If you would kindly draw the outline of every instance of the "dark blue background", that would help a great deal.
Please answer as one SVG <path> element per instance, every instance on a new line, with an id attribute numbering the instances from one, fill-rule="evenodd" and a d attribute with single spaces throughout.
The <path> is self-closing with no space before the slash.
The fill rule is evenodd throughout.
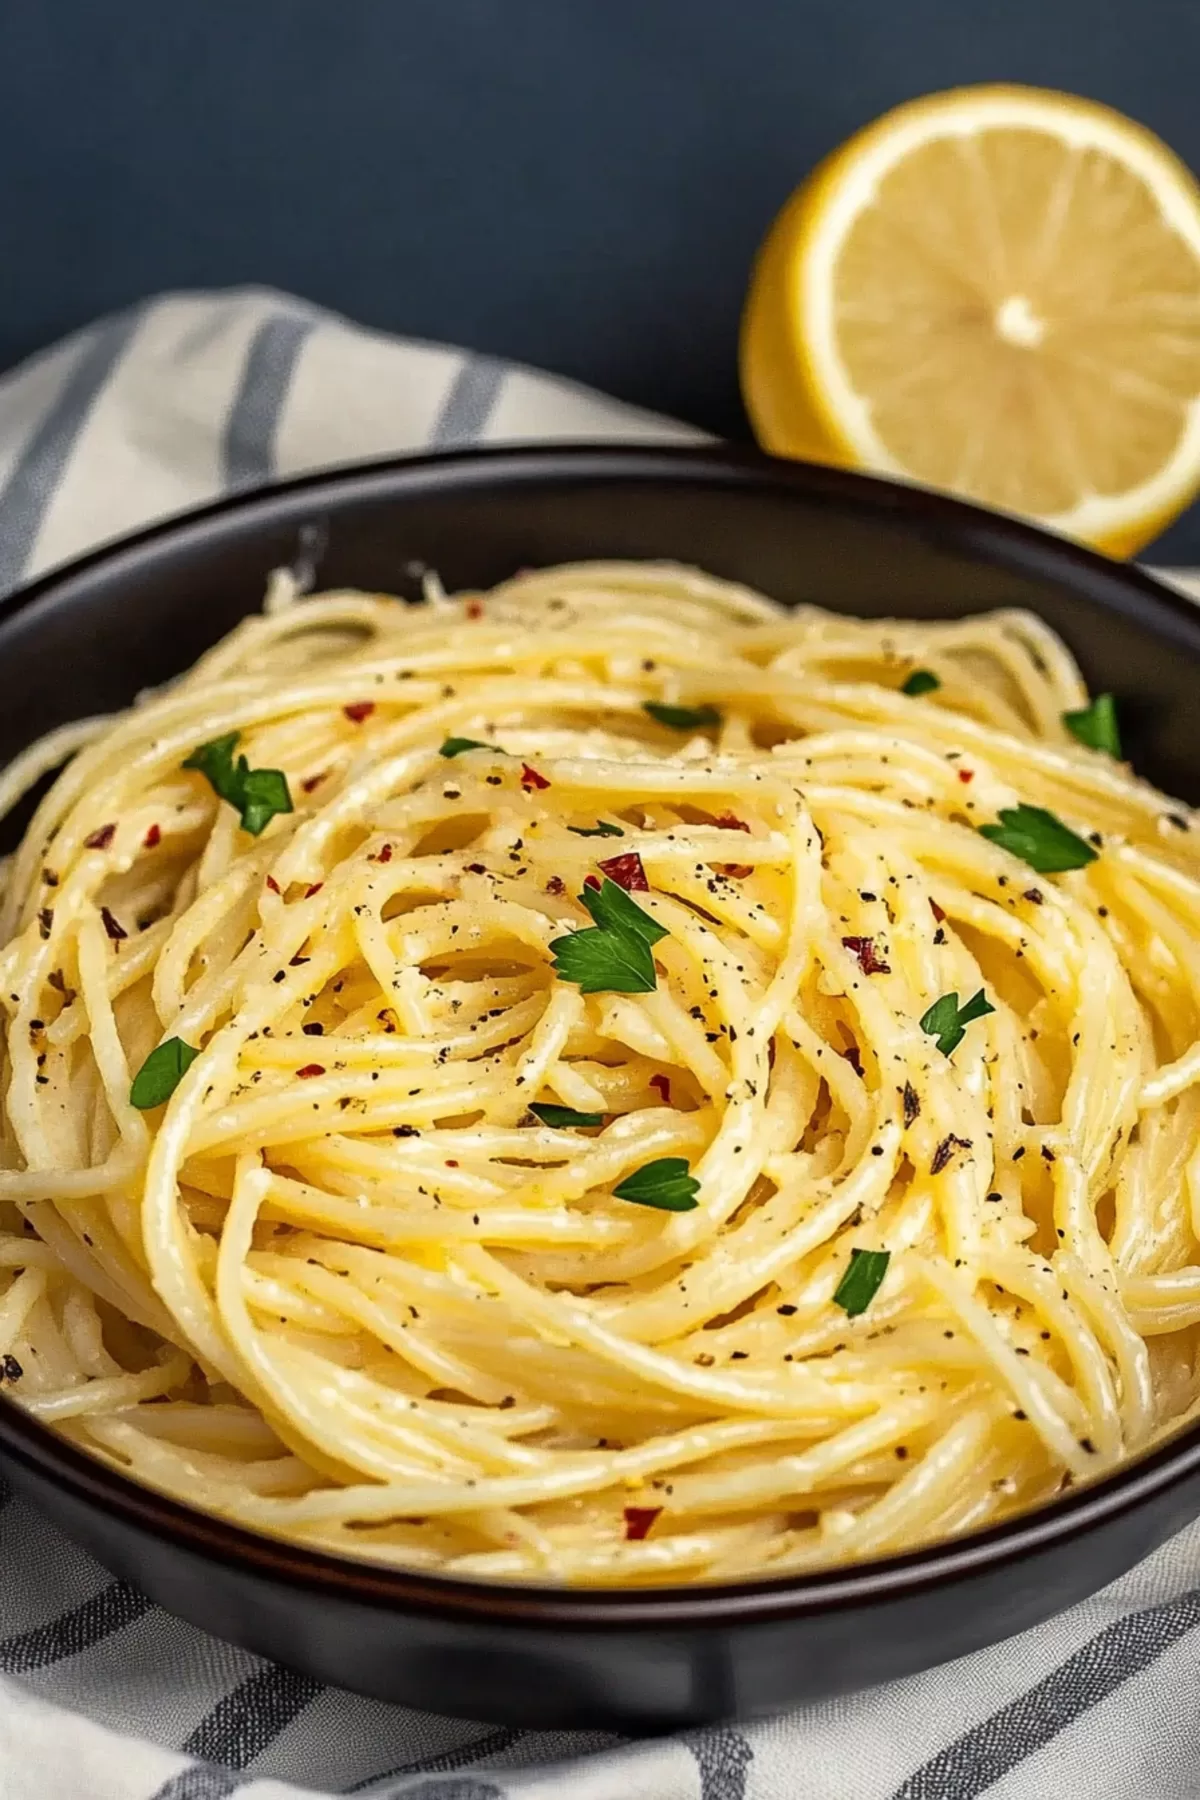
<path id="1" fill-rule="evenodd" d="M 734 370 L 737 320 L 751 255 L 774 211 L 811 164 L 852 130 L 904 97 L 956 83 L 1004 79 L 1065 87 L 1108 101 L 1155 127 L 1193 166 L 1200 166 L 1200 0 L 383 0 L 0 0 L 0 367 L 105 310 L 162 287 L 260 281 L 290 289 L 380 327 L 455 341 L 540 364 L 720 431 L 745 433 Z M 1163 546 L 1200 563 L 1200 512 Z"/>

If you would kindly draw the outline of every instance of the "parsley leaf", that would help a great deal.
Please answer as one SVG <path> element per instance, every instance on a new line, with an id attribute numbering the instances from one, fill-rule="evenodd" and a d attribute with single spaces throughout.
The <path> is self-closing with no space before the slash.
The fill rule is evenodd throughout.
<path id="1" fill-rule="evenodd" d="M 219 738 L 201 745 L 186 758 L 181 766 L 185 769 L 194 769 L 203 774 L 219 797 L 240 808 L 241 786 L 235 765 L 233 753 L 241 734 L 235 730 Z"/>
<path id="2" fill-rule="evenodd" d="M 1026 862 L 1040 873 L 1054 873 L 1081 868 L 1096 860 L 1096 851 L 1048 810 L 1023 803 L 1013 808 L 1001 809 L 998 824 L 980 826 L 981 834 Z"/>
<path id="3" fill-rule="evenodd" d="M 668 935 L 668 931 L 643 910 L 618 883 L 606 878 L 599 889 L 585 886 L 578 897 L 598 926 L 606 930 L 623 932 L 638 937 L 646 946 L 651 946 Z"/>
<path id="4" fill-rule="evenodd" d="M 903 684 L 900 691 L 909 697 L 917 697 L 940 688 L 942 684 L 940 678 L 931 671 L 924 669 L 917 669 L 912 672 Z"/>
<path id="5" fill-rule="evenodd" d="M 890 1260 L 891 1252 L 884 1250 L 864 1250 L 856 1248 L 851 1250 L 849 1264 L 833 1294 L 834 1303 L 841 1307 L 849 1317 L 855 1317 L 865 1312 L 883 1282 Z"/>
<path id="6" fill-rule="evenodd" d="M 672 729 L 683 731 L 720 724 L 722 715 L 716 708 L 707 704 L 696 707 L 683 706 L 651 701 L 644 703 L 644 711 L 658 722 Z"/>
<path id="7" fill-rule="evenodd" d="M 166 1040 L 151 1052 L 135 1076 L 130 1089 L 130 1103 L 139 1110 L 148 1110 L 165 1103 L 172 1095 L 186 1071 L 198 1056 L 200 1052 L 175 1036 Z"/>
<path id="8" fill-rule="evenodd" d="M 624 832 L 620 827 L 607 821 L 601 820 L 592 828 L 568 827 L 569 831 L 576 835 L 587 837 L 600 837 L 623 836 Z"/>
<path id="9" fill-rule="evenodd" d="M 967 1024 L 994 1012 L 995 1008 L 988 1002 L 983 990 L 979 990 L 963 1007 L 959 1009 L 957 992 L 950 992 L 941 996 L 924 1014 L 920 1022 L 921 1030 L 935 1038 L 942 1053 L 948 1058 L 963 1040 Z"/>
<path id="10" fill-rule="evenodd" d="M 1111 694 L 1106 693 L 1097 696 L 1085 709 L 1063 712 L 1062 717 L 1064 725 L 1079 742 L 1092 749 L 1106 753 L 1116 760 L 1121 760 L 1122 752 L 1114 701 Z"/>
<path id="11" fill-rule="evenodd" d="M 657 986 L 657 976 L 649 947 L 643 939 L 625 932 L 586 928 L 552 941 L 549 947 L 555 958 L 555 971 L 563 979 L 577 984 L 583 994 L 603 992 L 634 993 L 653 992 Z"/>
<path id="12" fill-rule="evenodd" d="M 497 746 L 460 736 L 450 736 L 441 744 L 439 753 L 443 758 L 450 759 L 474 749 L 488 749 L 501 754 Z"/>
<path id="13" fill-rule="evenodd" d="M 233 754 L 241 733 L 234 731 L 198 747 L 183 763 L 183 769 L 195 769 L 204 775 L 217 795 L 240 811 L 242 828 L 256 837 L 276 814 L 290 813 L 294 810 L 286 776 L 282 771 L 271 769 L 252 770 L 244 754 L 234 760 Z"/>
<path id="14" fill-rule="evenodd" d="M 564 1128 L 598 1126 L 604 1123 L 605 1114 L 601 1112 L 584 1112 L 560 1105 L 548 1103 L 534 1103 L 528 1108 L 542 1124 L 552 1128 Z"/>
<path id="15" fill-rule="evenodd" d="M 700 1182 L 690 1175 L 687 1162 L 683 1158 L 667 1157 L 650 1162 L 629 1175 L 612 1190 L 615 1197 L 662 1210 L 677 1212 L 695 1210 L 698 1204 L 695 1198 Z"/>
<path id="16" fill-rule="evenodd" d="M 243 829 L 257 837 L 276 813 L 290 813 L 293 809 L 286 777 L 281 771 L 272 769 L 250 770 L 243 756 L 239 761 L 239 767 L 243 775 L 241 807 Z"/>
<path id="17" fill-rule="evenodd" d="M 555 971 L 562 979 L 576 983 L 584 994 L 599 992 L 641 993 L 655 991 L 658 982 L 650 947 L 669 933 L 635 903 L 620 885 L 606 878 L 601 888 L 585 887 L 578 897 L 595 922 L 595 928 L 585 928 L 551 942 L 549 947 L 555 958 Z"/>

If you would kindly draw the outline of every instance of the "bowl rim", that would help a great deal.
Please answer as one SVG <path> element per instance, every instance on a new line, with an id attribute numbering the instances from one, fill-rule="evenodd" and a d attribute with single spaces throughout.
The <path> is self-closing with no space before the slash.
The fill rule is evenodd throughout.
<path id="1" fill-rule="evenodd" d="M 410 1570 L 331 1553 L 245 1527 L 167 1496 L 84 1452 L 0 1391 L 0 1452 L 38 1480 L 49 1481 L 75 1504 L 117 1515 L 125 1526 L 243 1573 L 376 1609 L 555 1629 L 667 1629 L 762 1624 L 920 1595 L 957 1578 L 989 1572 L 1098 1529 L 1200 1471 L 1200 1421 L 1128 1465 L 1002 1523 L 898 1555 L 820 1570 L 720 1583 L 637 1588 L 595 1588 L 497 1582 Z M 745 487 L 780 491 L 891 516 L 898 528 L 933 536 L 975 559 L 1058 583 L 1099 607 L 1143 619 L 1200 658 L 1200 608 L 1146 573 L 1017 519 L 914 485 L 718 444 L 543 442 L 385 457 L 326 469 L 228 495 L 110 541 L 0 598 L 0 627 L 35 607 L 69 603 L 77 584 L 163 554 L 176 556 L 232 527 L 283 521 L 357 500 L 450 488 L 459 493 L 553 480 Z"/>

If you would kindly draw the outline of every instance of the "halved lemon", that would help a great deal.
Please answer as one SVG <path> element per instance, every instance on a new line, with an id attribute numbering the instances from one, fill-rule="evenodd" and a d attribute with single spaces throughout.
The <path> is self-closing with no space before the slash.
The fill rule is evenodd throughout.
<path id="1" fill-rule="evenodd" d="M 906 477 L 1024 515 L 1118 555 L 1129 555 L 1160 531 L 1200 490 L 1200 188 L 1184 165 L 1153 134 L 1105 106 L 1055 92 L 1015 86 L 958 89 L 902 105 L 853 138 L 814 172 L 780 213 L 759 255 L 743 319 L 740 379 L 756 436 L 771 451 Z"/>

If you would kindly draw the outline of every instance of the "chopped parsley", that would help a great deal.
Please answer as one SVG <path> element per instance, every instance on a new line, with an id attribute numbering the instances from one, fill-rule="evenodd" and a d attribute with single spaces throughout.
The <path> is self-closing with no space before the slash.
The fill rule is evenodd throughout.
<path id="1" fill-rule="evenodd" d="M 938 1047 L 945 1056 L 949 1057 L 962 1041 L 967 1024 L 996 1011 L 980 989 L 963 1007 L 959 1009 L 957 992 L 950 992 L 939 997 L 921 1018 L 920 1024 L 923 1031 L 936 1039 Z"/>
<path id="2" fill-rule="evenodd" d="M 583 993 L 606 992 L 637 993 L 655 991 L 658 982 L 650 948 L 668 932 L 642 910 L 618 884 L 606 878 L 601 888 L 585 887 L 578 897 L 595 922 L 595 928 L 586 928 L 552 941 L 549 947 L 554 956 L 556 973 L 563 979 L 577 984 Z"/>
<path id="3" fill-rule="evenodd" d="M 650 1162 L 628 1176 L 613 1189 L 614 1197 L 666 1211 L 682 1212 L 696 1209 L 698 1203 L 695 1197 L 700 1185 L 699 1181 L 690 1175 L 687 1162 L 683 1158 L 667 1157 Z"/>
<path id="4" fill-rule="evenodd" d="M 543 1125 L 560 1129 L 599 1126 L 604 1123 L 605 1114 L 601 1112 L 586 1112 L 551 1103 L 534 1103 L 528 1108 Z"/>
<path id="5" fill-rule="evenodd" d="M 621 931 L 638 936 L 647 946 L 651 946 L 668 935 L 668 931 L 641 908 L 618 883 L 606 878 L 600 888 L 585 887 L 578 897 L 598 927 L 611 931 Z"/>
<path id="6" fill-rule="evenodd" d="M 631 935 L 598 929 L 585 929 L 552 941 L 550 948 L 555 957 L 555 970 L 561 979 L 577 984 L 583 994 L 604 992 L 643 993 L 656 990 L 657 978 L 650 950 L 643 940 Z"/>
<path id="7" fill-rule="evenodd" d="M 1090 748 L 1107 754 L 1116 760 L 1121 760 L 1122 751 L 1113 695 L 1106 693 L 1097 696 L 1086 708 L 1062 713 L 1062 720 L 1069 732 L 1081 743 Z"/>
<path id="8" fill-rule="evenodd" d="M 217 795 L 239 811 L 243 829 L 252 835 L 258 836 L 275 815 L 290 813 L 294 810 L 286 776 L 282 771 L 274 769 L 251 769 L 245 754 L 233 759 L 240 732 L 234 731 L 198 747 L 183 763 L 183 768 L 196 770 L 204 775 Z"/>
<path id="9" fill-rule="evenodd" d="M 131 1105 L 140 1110 L 148 1110 L 163 1104 L 171 1097 L 183 1076 L 200 1052 L 175 1036 L 166 1040 L 150 1053 L 134 1078 L 130 1092 Z"/>
<path id="10" fill-rule="evenodd" d="M 917 697 L 939 689 L 942 684 L 939 677 L 927 669 L 915 669 L 902 685 L 900 692 L 911 697 Z"/>
<path id="11" fill-rule="evenodd" d="M 890 1260 L 891 1252 L 884 1250 L 866 1250 L 855 1248 L 850 1251 L 850 1261 L 833 1295 L 834 1303 L 841 1307 L 849 1317 L 856 1317 L 866 1311 L 883 1282 Z"/>
<path id="12" fill-rule="evenodd" d="M 1026 862 L 1040 873 L 1049 874 L 1082 868 L 1096 859 L 1097 851 L 1046 809 L 1023 804 L 999 811 L 999 823 L 979 827 L 982 835 Z"/>
<path id="13" fill-rule="evenodd" d="M 496 746 L 461 736 L 451 736 L 444 740 L 438 753 L 444 758 L 451 759 L 473 749 L 486 749 L 501 754 Z"/>
<path id="14" fill-rule="evenodd" d="M 720 724 L 722 716 L 716 708 L 709 704 L 693 707 L 649 701 L 644 703 L 644 711 L 659 723 L 674 730 L 686 731 Z"/>

